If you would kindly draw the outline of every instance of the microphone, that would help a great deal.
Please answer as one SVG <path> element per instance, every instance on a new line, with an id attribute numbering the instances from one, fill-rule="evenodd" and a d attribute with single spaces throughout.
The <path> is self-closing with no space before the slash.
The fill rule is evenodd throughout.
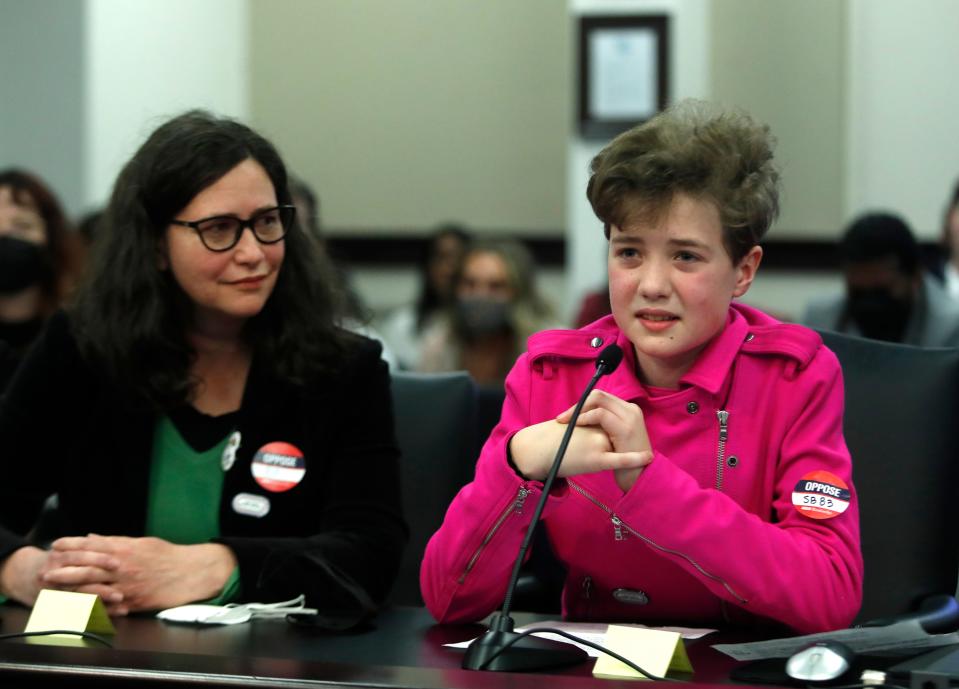
<path id="1" fill-rule="evenodd" d="M 514 565 L 501 612 L 493 617 L 489 631 L 473 641 L 467 649 L 462 665 L 463 669 L 503 671 L 511 672 L 560 667 L 585 661 L 589 657 L 584 650 L 572 644 L 531 636 L 524 636 L 513 631 L 514 623 L 509 614 L 516 585 L 525 557 L 554 481 L 557 475 L 578 418 L 586 399 L 601 377 L 611 373 L 617 368 L 623 357 L 622 349 L 614 343 L 604 348 L 596 359 L 596 370 L 575 407 L 550 469 L 544 482 L 541 496 L 537 504 Z"/>

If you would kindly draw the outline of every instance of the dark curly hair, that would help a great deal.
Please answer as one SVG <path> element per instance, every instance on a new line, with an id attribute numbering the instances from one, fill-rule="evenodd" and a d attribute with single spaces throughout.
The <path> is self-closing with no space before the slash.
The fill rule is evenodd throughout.
<path id="1" fill-rule="evenodd" d="M 193 306 L 168 269 L 162 271 L 158 260 L 168 223 L 201 191 L 208 187 L 246 159 L 253 159 L 263 167 L 272 182 L 279 204 L 290 204 L 286 168 L 272 144 L 248 127 L 233 120 L 194 110 L 173 118 L 155 130 L 121 171 L 97 231 L 92 269 L 77 293 L 71 312 L 77 338 L 84 357 L 97 361 L 114 383 L 162 410 L 188 401 L 197 383 L 188 373 L 195 354 L 185 337 Z M 282 379 L 299 386 L 315 375 L 331 370 L 347 346 L 349 335 L 338 328 L 339 300 L 333 288 L 328 264 L 315 252 L 311 241 L 295 227 L 285 235 L 286 254 L 273 291 L 262 310 L 245 323 L 243 334 L 258 361 L 264 362 Z"/>
<path id="2" fill-rule="evenodd" d="M 681 193 L 713 202 L 718 208 L 723 228 L 724 244 L 734 263 L 738 263 L 765 235 L 779 211 L 779 174 L 773 163 L 774 141 L 767 126 L 758 123 L 745 113 L 723 110 L 702 101 L 685 100 L 614 139 L 592 161 L 587 196 L 595 213 L 602 222 L 608 239 L 611 225 L 621 226 L 636 218 L 656 217 L 668 207 L 675 194 Z"/>

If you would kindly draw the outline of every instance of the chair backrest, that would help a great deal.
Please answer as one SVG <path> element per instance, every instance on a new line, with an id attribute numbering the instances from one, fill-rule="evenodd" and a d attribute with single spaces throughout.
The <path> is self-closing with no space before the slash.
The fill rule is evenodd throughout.
<path id="1" fill-rule="evenodd" d="M 499 422 L 505 397 L 505 389 L 503 385 L 495 386 L 484 385 L 478 386 L 477 419 L 477 432 L 476 436 L 477 450 L 476 455 L 479 456 L 479 452 L 494 428 Z"/>
<path id="2" fill-rule="evenodd" d="M 910 612 L 927 595 L 956 593 L 959 566 L 959 517 L 955 509 L 959 499 L 959 349 L 927 349 L 875 341 L 822 331 L 823 342 L 838 356 L 843 372 L 845 391 L 844 435 L 853 459 L 853 476 L 859 499 L 863 557 L 865 566 L 864 600 L 857 622 Z"/>
<path id="3" fill-rule="evenodd" d="M 392 376 L 392 390 L 397 440 L 401 453 L 401 485 L 406 519 L 410 528 L 410 537 L 390 599 L 393 604 L 423 606 L 419 585 L 419 570 L 426 544 L 441 524 L 447 509 L 457 491 L 471 479 L 476 459 L 477 391 L 473 380 L 464 372 L 430 374 L 394 372 Z"/>

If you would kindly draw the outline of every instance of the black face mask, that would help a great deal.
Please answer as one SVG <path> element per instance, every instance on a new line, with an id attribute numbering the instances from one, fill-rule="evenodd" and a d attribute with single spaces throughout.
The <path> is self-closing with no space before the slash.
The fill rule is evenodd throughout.
<path id="1" fill-rule="evenodd" d="M 886 288 L 850 290 L 847 300 L 847 317 L 856 324 L 863 335 L 868 338 L 893 342 L 902 342 L 912 309 L 912 302 L 894 297 Z"/>
<path id="2" fill-rule="evenodd" d="M 458 300 L 456 307 L 457 324 L 460 330 L 467 339 L 482 337 L 509 331 L 512 327 L 511 307 L 509 303 L 497 300 L 482 298 L 467 298 Z"/>
<path id="3" fill-rule="evenodd" d="M 45 273 L 44 257 L 40 246 L 20 239 L 8 236 L 0 236 L 0 294 L 13 294 L 21 291 L 39 282 Z"/>

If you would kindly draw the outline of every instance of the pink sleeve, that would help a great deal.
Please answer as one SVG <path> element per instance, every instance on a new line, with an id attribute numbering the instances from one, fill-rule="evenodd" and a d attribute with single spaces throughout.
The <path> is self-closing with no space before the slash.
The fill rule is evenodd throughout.
<path id="1" fill-rule="evenodd" d="M 768 461 L 775 462 L 771 522 L 745 510 L 728 496 L 713 489 L 705 489 L 667 457 L 658 454 L 614 510 L 634 533 L 702 581 L 715 595 L 756 615 L 776 620 L 804 633 L 847 627 L 861 605 L 863 567 L 859 544 L 859 519 L 851 462 L 842 434 L 843 397 L 841 372 L 833 354 L 823 347 L 808 368 L 789 385 L 791 401 L 783 404 L 795 410 L 778 455 L 771 449 Z M 825 470 L 842 480 L 851 489 L 849 508 L 829 519 L 814 519 L 799 512 L 792 503 L 792 494 L 801 477 L 814 470 Z"/>
<path id="2" fill-rule="evenodd" d="M 506 397 L 501 418 L 483 448 L 477 464 L 474 480 L 459 492 L 449 507 L 442 525 L 427 544 L 420 572 L 421 589 L 426 606 L 439 622 L 471 621 L 483 618 L 501 606 L 511 570 L 541 491 L 542 483 L 524 480 L 513 471 L 506 460 L 506 448 L 509 438 L 517 431 L 530 425 L 528 407 L 530 379 L 526 355 L 522 355 L 506 380 Z M 562 498 L 550 497 L 551 503 Z"/>

